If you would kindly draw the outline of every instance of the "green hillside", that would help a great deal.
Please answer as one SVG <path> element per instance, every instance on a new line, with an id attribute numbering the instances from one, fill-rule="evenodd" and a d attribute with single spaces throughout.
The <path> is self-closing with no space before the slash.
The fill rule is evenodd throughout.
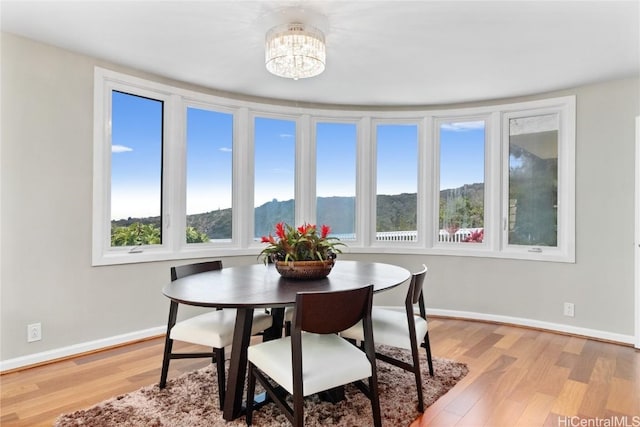
<path id="1" fill-rule="evenodd" d="M 440 216 L 440 227 L 483 227 L 482 214 L 483 210 L 484 190 L 483 184 L 471 184 L 458 188 L 441 191 Z M 379 195 L 377 199 L 377 231 L 416 230 L 417 202 L 415 193 L 393 195 Z M 330 225 L 334 234 L 352 233 L 355 226 L 355 197 L 322 197 L 317 200 L 319 213 L 318 224 Z M 273 200 L 255 208 L 255 235 L 260 236 L 273 233 L 273 224 L 283 221 L 294 226 L 294 200 L 282 201 Z M 210 239 L 227 239 L 231 237 L 232 223 L 231 209 L 221 209 L 209 212 L 187 216 L 187 227 L 193 227 L 200 232 L 208 235 Z M 113 227 L 126 227 L 134 223 L 150 224 L 156 227 L 160 225 L 160 217 L 150 217 L 146 218 L 131 218 L 111 222 Z"/>

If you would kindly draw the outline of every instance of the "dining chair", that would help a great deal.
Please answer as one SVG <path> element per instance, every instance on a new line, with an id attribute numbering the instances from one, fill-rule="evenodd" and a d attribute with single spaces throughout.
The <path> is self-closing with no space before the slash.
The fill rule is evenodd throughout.
<path id="1" fill-rule="evenodd" d="M 251 425 L 253 411 L 256 380 L 263 386 L 269 396 L 294 426 L 299 427 L 304 425 L 304 397 L 353 383 L 371 400 L 374 426 L 381 427 L 381 420 L 378 390 L 375 353 L 371 322 L 373 284 L 362 288 L 331 292 L 305 292 L 296 294 L 296 305 L 291 336 L 253 345 L 248 348 L 249 371 L 248 376 L 246 419 L 247 425 Z M 362 350 L 342 338 L 336 333 L 359 322 L 363 323 L 363 332 L 366 338 Z M 292 395 L 293 407 L 286 402 L 287 395 Z M 368 386 L 361 381 L 368 378 Z"/>
<path id="2" fill-rule="evenodd" d="M 170 306 L 161 375 L 159 387 L 165 389 L 170 360 L 174 359 L 197 358 L 211 358 L 217 367 L 219 399 L 220 408 L 223 408 L 225 393 L 225 347 L 231 345 L 235 325 L 236 309 L 218 309 L 177 322 L 178 303 L 172 300 Z M 171 280 L 175 281 L 181 278 L 195 274 L 222 269 L 222 261 L 219 260 L 171 267 Z M 251 335 L 255 335 L 272 326 L 272 316 L 264 312 L 254 312 Z M 172 353 L 174 339 L 175 340 L 206 346 L 212 348 L 212 352 Z"/>
<path id="3" fill-rule="evenodd" d="M 405 300 L 405 312 L 376 307 L 372 309 L 372 320 L 374 341 L 376 345 L 385 345 L 410 350 L 412 363 L 408 363 L 385 354 L 381 353 L 379 347 L 376 353 L 377 359 L 394 365 L 414 374 L 415 378 L 418 400 L 418 408 L 419 412 L 424 412 L 424 402 L 419 357 L 419 351 L 418 337 L 420 337 L 420 346 L 425 347 L 430 376 L 434 375 L 433 365 L 423 293 L 423 286 L 428 268 L 424 264 L 422 270 L 412 274 Z M 361 322 L 341 332 L 342 337 L 362 342 L 366 336 Z M 414 314 L 414 306 L 417 302 L 419 309 L 419 315 Z"/>

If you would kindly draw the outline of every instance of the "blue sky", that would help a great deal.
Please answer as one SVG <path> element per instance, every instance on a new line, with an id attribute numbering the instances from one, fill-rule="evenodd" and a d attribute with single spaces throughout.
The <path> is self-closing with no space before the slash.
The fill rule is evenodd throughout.
<path id="1" fill-rule="evenodd" d="M 440 189 L 457 188 L 465 184 L 484 182 L 484 151 L 485 127 L 483 121 L 475 121 L 440 125 Z"/>
<path id="2" fill-rule="evenodd" d="M 131 216 L 158 216 L 160 212 L 160 190 L 162 147 L 162 102 L 115 92 L 112 97 L 112 152 L 111 167 L 112 219 L 119 219 Z"/>
<path id="3" fill-rule="evenodd" d="M 355 195 L 356 187 L 356 151 L 357 129 L 355 124 L 339 123 L 318 123 L 316 129 L 317 168 L 316 173 L 316 193 L 318 197 L 325 197 L 336 196 L 351 197 Z"/>
<path id="4" fill-rule="evenodd" d="M 112 219 L 160 215 L 160 190 L 162 133 L 162 102 L 114 92 L 112 126 Z M 231 114 L 188 107 L 187 115 L 187 213 L 192 214 L 231 207 L 232 138 L 233 118 Z M 255 207 L 274 199 L 290 200 L 294 194 L 296 128 L 293 121 L 268 118 L 255 118 Z M 355 192 L 356 125 L 346 123 L 317 123 L 317 195 L 321 197 L 336 196 L 353 196 Z M 384 125 L 377 126 L 378 145 L 377 176 L 378 194 L 394 194 L 417 191 L 417 127 L 413 125 Z M 484 122 L 469 122 L 441 126 L 441 189 L 458 187 L 465 184 L 484 181 Z"/>
<path id="5" fill-rule="evenodd" d="M 255 128 L 254 153 L 254 186 L 255 190 L 254 199 L 254 205 L 259 206 L 273 199 L 281 200 L 289 200 L 294 198 L 295 160 L 295 151 L 296 135 L 295 122 L 287 120 L 256 118 L 254 124 Z"/>
<path id="6" fill-rule="evenodd" d="M 230 207 L 232 200 L 232 184 L 231 180 L 232 166 L 233 115 L 195 108 L 187 108 L 187 213 L 198 213 Z"/>

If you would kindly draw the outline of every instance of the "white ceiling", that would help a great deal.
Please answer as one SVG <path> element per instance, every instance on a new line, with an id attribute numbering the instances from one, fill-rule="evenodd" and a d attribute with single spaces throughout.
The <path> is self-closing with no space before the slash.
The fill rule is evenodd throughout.
<path id="1" fill-rule="evenodd" d="M 233 93 L 297 101 L 359 105 L 429 105 L 493 99 L 538 93 L 640 74 L 639 1 L 633 1 L 340 1 L 13 1 L 1 0 L 1 30 L 127 66 L 175 79 Z M 294 81 L 273 76 L 264 68 L 264 35 L 288 7 L 321 15 L 326 29 L 327 70 L 318 77 Z"/>

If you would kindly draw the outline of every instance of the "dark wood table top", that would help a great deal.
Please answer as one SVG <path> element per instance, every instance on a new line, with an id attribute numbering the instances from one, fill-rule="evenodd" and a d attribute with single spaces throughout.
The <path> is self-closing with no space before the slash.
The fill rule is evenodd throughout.
<path id="1" fill-rule="evenodd" d="M 172 282 L 164 287 L 162 294 L 175 301 L 183 304 L 210 307 L 247 308 L 270 308 L 294 305 L 296 293 L 306 291 L 335 291 L 356 288 L 370 284 L 374 284 L 374 293 L 398 286 L 410 278 L 411 273 L 405 268 L 390 264 L 358 261 L 337 260 L 328 277 L 316 280 L 296 280 L 282 278 L 273 265 L 255 264 L 242 266 L 226 267 L 220 270 L 196 274 Z"/>

